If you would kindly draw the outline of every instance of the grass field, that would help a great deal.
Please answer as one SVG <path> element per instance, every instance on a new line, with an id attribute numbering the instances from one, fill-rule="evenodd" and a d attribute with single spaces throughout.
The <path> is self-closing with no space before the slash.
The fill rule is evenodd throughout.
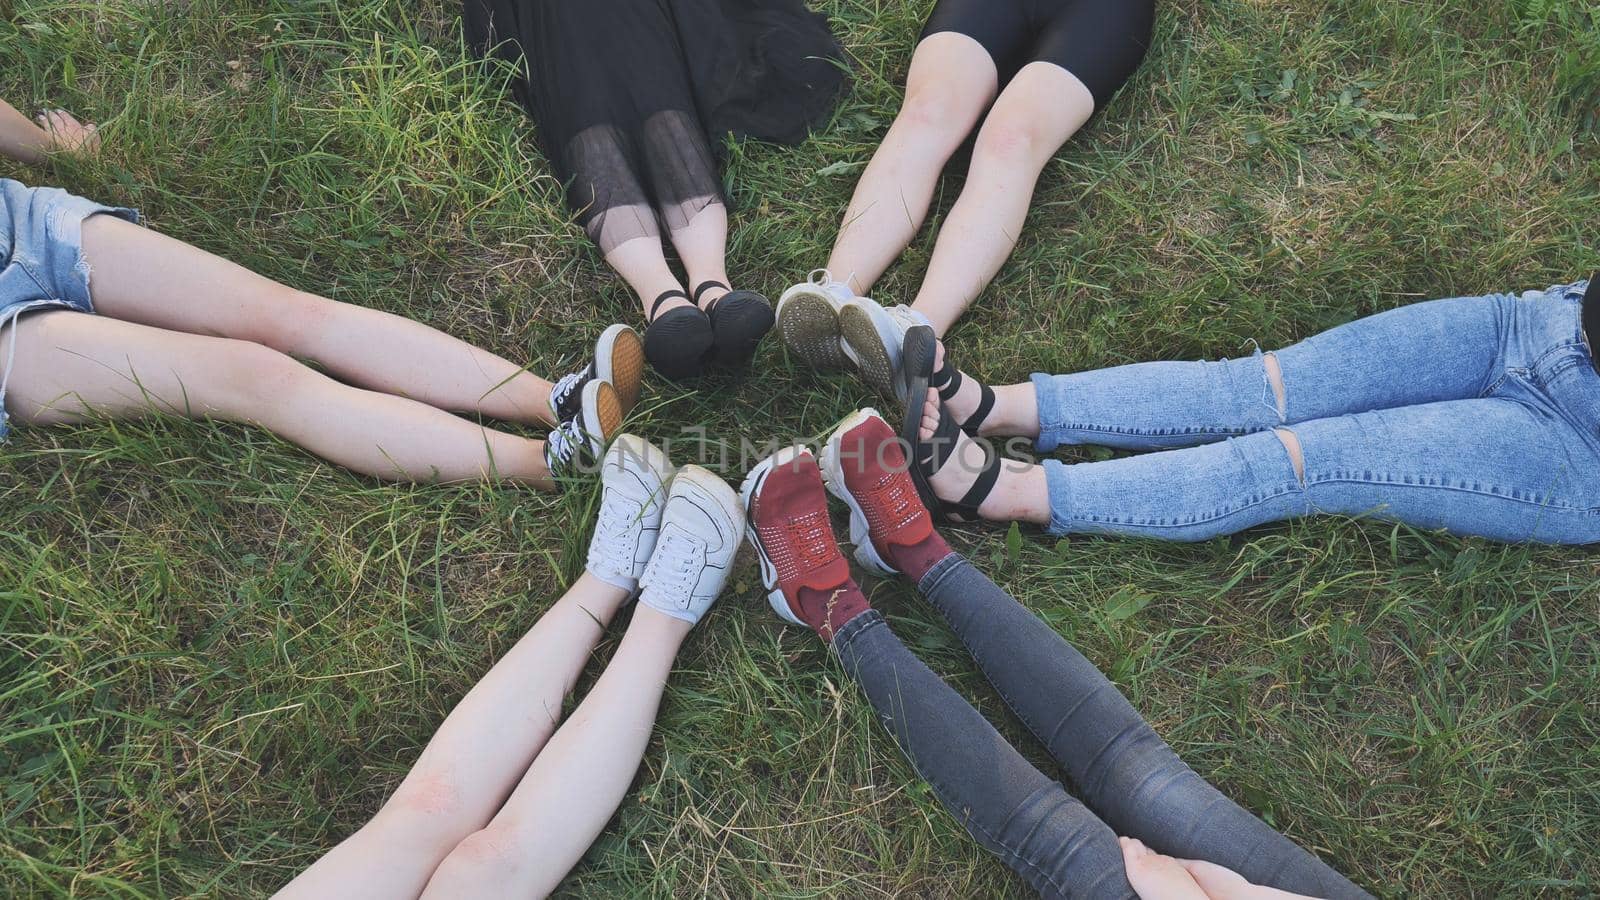
<path id="1" fill-rule="evenodd" d="M 593 498 L 492 487 L 393 487 L 354 477 L 250 428 L 162 420 L 19 431 L 0 450 L 0 896 L 252 896 L 269 894 L 365 820 L 390 792 L 446 711 L 579 572 Z M 1161 0 L 1156 44 L 1140 76 L 1050 167 L 1016 256 L 952 336 L 969 368 L 994 380 L 1148 359 L 1238 355 L 1412 300 L 1570 282 L 1600 264 L 1600 13 L 1585 0 Z M 1600 558 L 1585 550 L 1498 546 L 1374 523 L 1323 519 L 1190 546 L 952 528 L 952 540 L 1101 666 L 1198 772 L 1362 884 L 1394 897 L 1593 895 L 1600 885 Z M 59 104 L 103 123 L 108 151 L 97 162 L 1 173 L 144 209 L 155 227 L 308 290 L 413 316 L 551 374 L 566 370 L 601 326 L 640 314 L 570 220 L 503 79 L 464 62 L 454 3 L 201 0 L 173 3 L 0 1 L 0 93 L 24 109 Z M 683 653 L 632 796 L 562 889 L 570 897 L 1021 896 L 1023 884 L 963 835 L 872 719 L 868 705 L 812 635 L 778 624 L 747 565 Z M 737 210 L 731 260 L 737 282 L 773 295 L 822 261 L 857 174 L 892 117 L 926 1 L 827 0 L 853 61 L 854 85 L 832 125 L 800 148 L 734 147 L 726 175 Z M 868 398 L 858 383 L 797 368 L 771 340 L 749 377 L 706 381 L 690 393 L 655 382 L 632 428 L 657 438 L 702 423 L 709 442 L 816 434 Z M 1044 766 L 1045 761 L 943 625 L 903 584 L 867 583 L 905 641 Z M 926 231 L 877 294 L 900 301 L 914 288 L 932 244 Z"/>

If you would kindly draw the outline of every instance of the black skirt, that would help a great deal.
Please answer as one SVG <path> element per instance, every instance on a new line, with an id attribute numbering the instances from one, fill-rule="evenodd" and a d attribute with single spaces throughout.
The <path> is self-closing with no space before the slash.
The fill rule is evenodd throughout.
<path id="1" fill-rule="evenodd" d="M 626 241 L 681 227 L 704 207 L 723 198 L 716 160 L 725 134 L 787 144 L 799 143 L 830 114 L 843 82 L 842 52 L 823 16 L 808 11 L 801 0 L 464 0 L 463 21 L 469 43 L 482 55 L 496 54 L 521 67 L 517 95 L 537 124 L 540 143 L 567 189 L 567 201 L 592 239 L 606 252 Z"/>

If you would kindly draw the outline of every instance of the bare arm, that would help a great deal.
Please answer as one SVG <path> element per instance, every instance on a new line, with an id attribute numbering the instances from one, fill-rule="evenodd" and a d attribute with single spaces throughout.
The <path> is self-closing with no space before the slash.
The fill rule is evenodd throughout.
<path id="1" fill-rule="evenodd" d="M 92 154 L 98 150 L 99 138 L 96 124 L 83 123 L 65 111 L 55 110 L 42 113 L 33 122 L 4 100 L 0 98 L 0 154 L 28 164 L 44 163 L 51 152 L 58 151 Z"/>

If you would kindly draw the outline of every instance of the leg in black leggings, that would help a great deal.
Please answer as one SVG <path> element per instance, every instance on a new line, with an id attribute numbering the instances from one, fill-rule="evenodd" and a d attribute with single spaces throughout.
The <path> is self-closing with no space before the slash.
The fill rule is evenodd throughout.
<path id="1" fill-rule="evenodd" d="M 906 649 L 877 611 L 866 611 L 847 622 L 832 641 L 846 669 L 862 688 L 885 726 L 946 807 L 981 845 L 997 855 L 1044 897 L 1135 897 L 1126 879 L 1122 854 L 1115 833 L 1056 782 L 1034 768 L 967 702 Z"/>
<path id="2" fill-rule="evenodd" d="M 1253 883 L 1322 898 L 1364 897 L 1368 895 L 1315 857 L 1225 797 L 1180 760 L 1103 674 L 1060 636 L 960 556 L 952 553 L 926 573 L 918 587 L 951 625 L 1001 696 L 1064 769 L 1086 805 L 1118 833 L 1138 838 L 1163 854 L 1212 862 L 1235 871 Z"/>

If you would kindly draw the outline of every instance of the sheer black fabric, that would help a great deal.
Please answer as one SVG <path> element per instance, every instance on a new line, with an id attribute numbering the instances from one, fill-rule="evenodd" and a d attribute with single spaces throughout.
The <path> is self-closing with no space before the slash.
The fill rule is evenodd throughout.
<path id="1" fill-rule="evenodd" d="M 842 52 L 822 16 L 808 11 L 801 0 L 464 0 L 463 21 L 469 43 L 481 54 L 495 53 L 523 67 L 516 93 L 537 124 L 541 144 L 567 189 L 567 200 L 583 227 L 605 253 L 628 240 L 682 227 L 699 211 L 723 198 L 716 156 L 724 134 L 796 144 L 829 115 L 843 82 Z"/>

